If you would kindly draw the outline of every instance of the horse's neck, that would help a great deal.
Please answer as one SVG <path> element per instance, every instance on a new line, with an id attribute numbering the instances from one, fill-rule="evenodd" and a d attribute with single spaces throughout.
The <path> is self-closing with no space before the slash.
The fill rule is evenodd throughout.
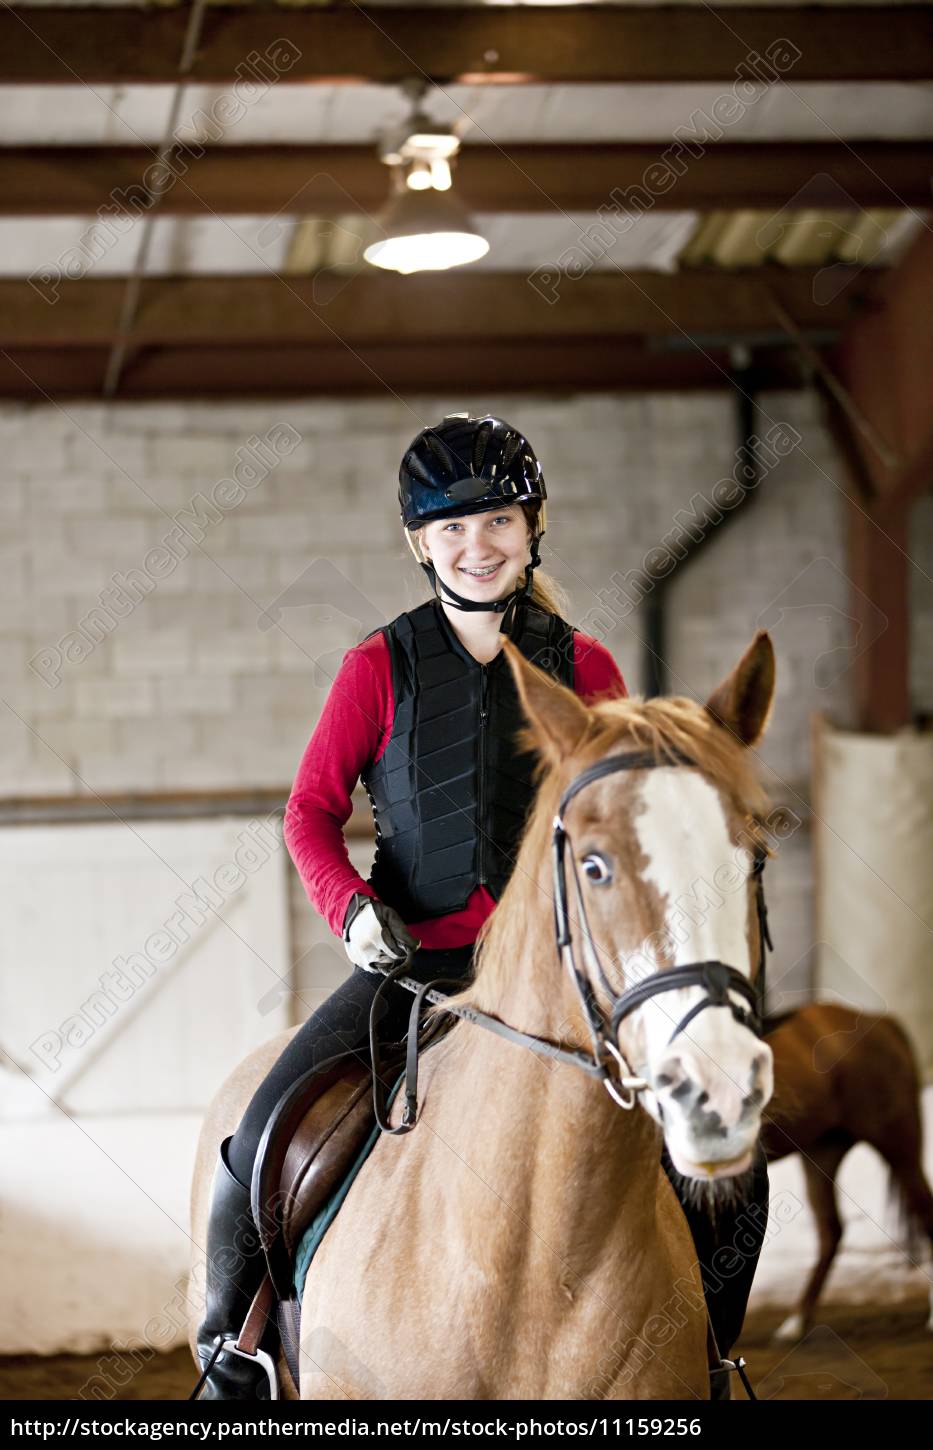
<path id="1" fill-rule="evenodd" d="M 526 1214 L 551 1249 L 566 1253 L 581 1273 L 601 1252 L 609 1236 L 620 1232 L 623 1221 L 626 1234 L 642 1235 L 655 1213 L 660 1154 L 660 1132 L 641 1107 L 627 1112 L 614 1103 L 600 1083 L 577 1068 L 557 1063 L 497 1037 L 476 1025 L 462 1024 L 455 1075 L 470 1099 L 460 1107 L 477 1126 L 468 1162 L 478 1173 L 475 1185 L 478 1201 L 487 1196 L 490 1179 L 519 1211 L 514 1220 L 518 1239 L 527 1234 Z M 557 987 L 549 1007 L 517 984 L 526 979 L 518 968 L 506 998 L 496 1009 L 496 1015 L 518 1028 L 553 1039 L 567 1039 L 568 1005 Z"/>

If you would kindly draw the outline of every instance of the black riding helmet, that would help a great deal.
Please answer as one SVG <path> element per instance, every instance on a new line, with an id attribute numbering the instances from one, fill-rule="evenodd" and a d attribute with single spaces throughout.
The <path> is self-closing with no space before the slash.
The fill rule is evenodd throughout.
<path id="1" fill-rule="evenodd" d="M 413 533 L 431 520 L 485 511 L 504 505 L 526 502 L 536 505 L 538 525 L 532 536 L 530 563 L 526 566 L 524 582 L 503 599 L 483 603 L 465 598 L 443 584 L 454 606 L 465 610 L 482 610 L 503 613 L 501 631 L 507 633 L 520 599 L 530 593 L 533 569 L 540 563 L 538 545 L 544 533 L 546 488 L 540 464 L 524 434 L 503 420 L 490 415 L 474 418 L 466 414 L 447 415 L 437 427 L 423 429 L 407 448 L 399 470 L 400 516 L 413 552 L 418 559 Z M 418 558 L 436 596 L 440 598 L 434 565 Z"/>

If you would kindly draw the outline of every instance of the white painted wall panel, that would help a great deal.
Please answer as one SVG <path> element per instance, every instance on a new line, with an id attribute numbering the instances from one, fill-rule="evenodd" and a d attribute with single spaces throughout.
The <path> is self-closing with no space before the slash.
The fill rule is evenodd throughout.
<path id="1" fill-rule="evenodd" d="M 0 1248 L 3 1271 L 0 1353 L 86 1351 L 141 1342 L 162 1350 L 183 1338 L 184 1314 L 168 1311 L 189 1261 L 189 1193 L 197 1137 L 205 1107 L 228 1073 L 252 1048 L 288 1025 L 290 980 L 286 871 L 292 871 L 276 821 L 262 829 L 244 819 L 8 829 L 0 833 L 0 865 L 5 883 L 0 962 L 0 1162 L 4 1164 Z M 101 1006 L 113 992 L 115 962 L 138 963 L 157 962 L 155 933 L 180 926 L 172 919 L 197 881 L 208 882 L 218 908 L 188 922 L 188 937 L 103 1016 Z"/>
<path id="2" fill-rule="evenodd" d="M 846 732 L 824 725 L 820 733 L 816 858 L 820 867 L 817 896 L 817 916 L 822 943 L 817 980 L 820 996 L 869 1011 L 894 1013 L 910 1034 L 926 1082 L 933 1080 L 933 803 L 933 733 L 904 729 L 889 738 Z"/>
<path id="3" fill-rule="evenodd" d="M 0 1119 L 55 1113 L 54 1102 L 78 1114 L 203 1109 L 227 1071 L 260 1040 L 288 1023 L 285 1003 L 263 1018 L 255 1010 L 259 997 L 288 975 L 286 869 L 292 869 L 281 843 L 280 826 L 231 819 L 222 821 L 10 828 L 0 834 L 0 861 L 10 906 L 4 911 L 0 1000 L 3 1045 L 33 1080 L 5 1081 L 0 1096 Z"/>

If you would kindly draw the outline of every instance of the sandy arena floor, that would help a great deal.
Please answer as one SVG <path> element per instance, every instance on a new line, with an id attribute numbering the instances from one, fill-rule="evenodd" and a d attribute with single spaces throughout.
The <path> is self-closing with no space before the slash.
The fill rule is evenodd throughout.
<path id="1" fill-rule="evenodd" d="M 750 1315 L 741 1345 L 758 1398 L 791 1399 L 830 1399 L 877 1398 L 933 1400 L 933 1336 L 926 1331 L 927 1303 L 924 1295 L 913 1301 L 883 1310 L 845 1306 L 829 1307 L 822 1313 L 820 1326 L 799 1346 L 773 1345 L 769 1337 L 781 1319 L 780 1313 Z M 190 1356 L 185 1349 L 166 1355 L 156 1355 L 149 1364 L 133 1373 L 133 1365 L 110 1356 L 0 1357 L 0 1399 L 66 1399 L 75 1397 L 98 1369 L 98 1358 L 110 1360 L 114 1379 L 124 1382 L 114 1399 L 180 1400 L 187 1398 L 195 1378 Z M 741 1385 L 736 1385 L 734 1398 L 745 1398 Z"/>

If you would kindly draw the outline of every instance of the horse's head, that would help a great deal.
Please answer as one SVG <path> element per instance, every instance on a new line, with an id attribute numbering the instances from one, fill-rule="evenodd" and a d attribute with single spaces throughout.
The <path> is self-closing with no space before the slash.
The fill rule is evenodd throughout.
<path id="1" fill-rule="evenodd" d="M 774 655 L 769 636 L 762 631 L 704 706 L 684 698 L 606 700 L 588 708 L 575 694 L 526 661 L 511 641 L 504 646 L 529 723 L 519 741 L 539 754 L 537 802 L 506 894 L 485 935 L 486 954 L 501 913 L 503 931 L 516 896 L 525 900 L 526 916 L 541 916 L 540 886 L 559 902 L 561 875 L 566 883 L 566 919 L 574 957 L 562 954 L 570 972 L 557 977 L 553 947 L 554 987 L 575 1003 L 568 1017 L 581 1044 L 587 1041 L 586 1007 L 573 982 L 574 965 L 591 1000 L 590 1012 L 607 1026 L 606 1038 L 647 1086 L 641 1101 L 662 1127 L 673 1164 L 684 1176 L 705 1180 L 734 1177 L 750 1167 L 762 1111 L 773 1091 L 772 1053 L 756 1034 L 753 985 L 763 956 L 755 867 L 768 852 L 760 820 L 766 801 L 755 777 L 749 751 L 762 737 L 774 694 Z M 714 964 L 688 985 L 672 985 L 701 964 Z M 563 827 L 562 871 L 551 831 Z M 630 995 L 639 983 L 650 989 Z"/>

